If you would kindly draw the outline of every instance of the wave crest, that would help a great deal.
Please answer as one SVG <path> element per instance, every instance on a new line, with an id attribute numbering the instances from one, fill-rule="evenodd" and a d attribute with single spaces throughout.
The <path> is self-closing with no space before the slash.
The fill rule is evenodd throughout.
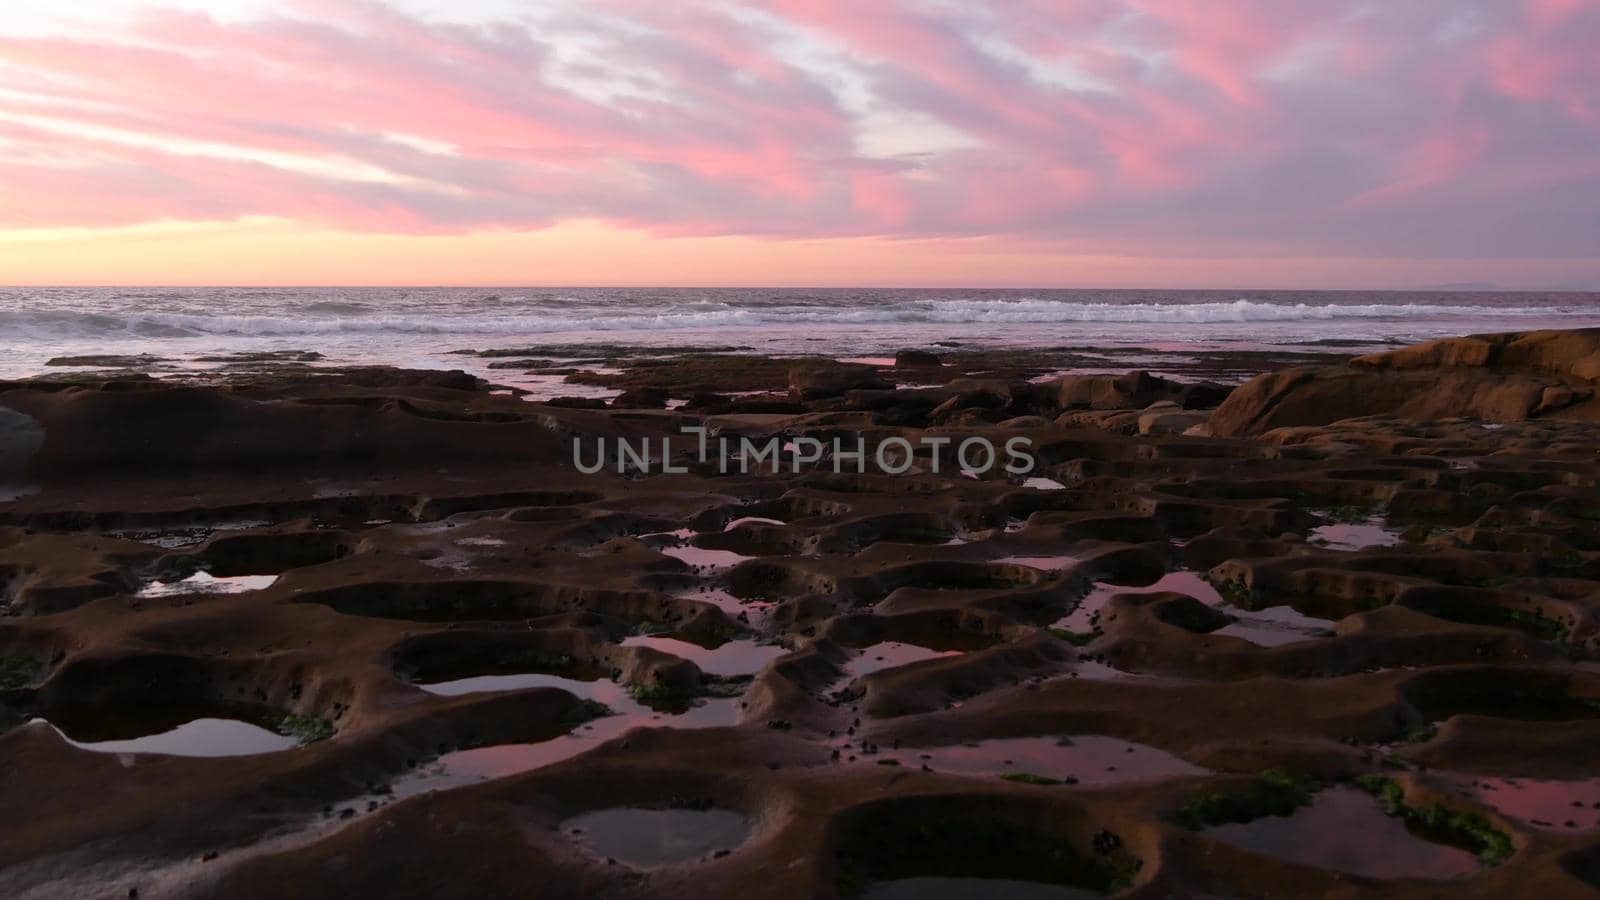
<path id="1" fill-rule="evenodd" d="M 364 304 L 322 303 L 281 315 L 229 315 L 198 312 L 93 312 L 25 310 L 0 311 L 0 333 L 22 342 L 118 338 L 173 339 L 210 337 L 282 337 L 332 335 L 483 335 L 552 333 L 586 331 L 640 331 L 911 323 L 960 324 L 1065 324 L 1076 323 L 1193 324 L 1334 320 L 1483 319 L 1522 317 L 1557 317 L 1577 312 L 1568 308 L 1425 304 L 1290 304 L 1241 299 L 1229 302 L 1165 303 L 1103 303 L 1032 299 L 938 300 L 893 301 L 865 307 L 827 305 L 739 307 L 725 303 L 699 301 L 665 305 L 660 311 L 617 314 L 615 308 L 588 303 L 537 308 L 514 314 L 384 313 Z"/>

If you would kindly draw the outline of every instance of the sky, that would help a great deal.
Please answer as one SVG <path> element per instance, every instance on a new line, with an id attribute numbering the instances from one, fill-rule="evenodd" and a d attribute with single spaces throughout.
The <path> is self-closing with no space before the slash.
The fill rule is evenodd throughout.
<path id="1" fill-rule="evenodd" d="M 0 284 L 543 284 L 1407 288 L 1465 284 L 1532 288 L 1600 288 L 1600 0 L 759 0 L 744 3 L 598 0 L 337 0 L 77 3 L 0 5 Z"/>

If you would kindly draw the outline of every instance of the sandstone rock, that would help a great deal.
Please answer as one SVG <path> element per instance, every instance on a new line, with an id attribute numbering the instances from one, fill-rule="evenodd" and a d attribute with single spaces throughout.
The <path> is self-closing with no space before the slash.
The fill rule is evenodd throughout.
<path id="1" fill-rule="evenodd" d="M 652 387 L 642 387 L 624 391 L 611 401 L 610 406 L 614 408 L 659 409 L 666 407 L 670 394 L 665 389 Z"/>
<path id="2" fill-rule="evenodd" d="M 1600 328 L 1553 331 L 1517 332 L 1442 339 L 1392 351 L 1358 357 L 1350 361 L 1353 366 L 1391 369 L 1470 368 L 1522 369 L 1550 373 L 1583 381 L 1600 380 Z"/>
<path id="3" fill-rule="evenodd" d="M 1182 389 L 1181 404 L 1184 409 L 1212 409 L 1224 402 L 1232 391 L 1233 387 L 1212 382 L 1197 382 L 1184 385 Z"/>
<path id="4" fill-rule="evenodd" d="M 942 365 L 942 360 L 937 354 L 926 351 L 910 349 L 903 349 L 896 353 L 894 366 L 899 367 L 933 367 Z"/>
<path id="5" fill-rule="evenodd" d="M 1014 390 L 1026 387 L 1020 383 L 1014 384 L 1003 379 L 962 377 L 950 380 L 943 386 L 944 390 L 968 395 L 987 394 L 997 398 L 996 406 L 1011 401 Z"/>
<path id="6" fill-rule="evenodd" d="M 29 415 L 7 407 L 0 406 L 0 481 L 25 475 L 28 464 L 44 442 L 45 432 L 39 422 Z"/>
<path id="7" fill-rule="evenodd" d="M 488 363 L 487 368 L 493 370 L 545 371 L 549 374 L 570 374 L 578 370 L 569 367 L 557 366 L 554 361 L 546 358 L 526 358 L 524 359 L 498 359 Z"/>
<path id="8" fill-rule="evenodd" d="M 1054 387 L 1056 406 L 1061 410 L 1084 409 L 1141 409 L 1158 400 L 1182 400 L 1185 386 L 1178 382 L 1167 380 L 1143 371 L 1135 371 L 1119 376 L 1100 375 L 1068 376 L 1047 384 Z"/>
<path id="9" fill-rule="evenodd" d="M 874 424 L 883 426 L 924 428 L 929 426 L 929 408 L 909 405 L 883 408 L 872 412 L 872 420 Z"/>
<path id="10" fill-rule="evenodd" d="M 878 391 L 851 391 L 845 395 L 845 407 L 849 409 L 871 411 L 875 424 L 905 427 L 927 427 L 930 414 L 939 405 L 952 399 L 954 395 L 949 391 L 942 388 L 910 388 L 898 390 Z"/>
<path id="11" fill-rule="evenodd" d="M 1000 419 L 996 411 L 985 409 L 959 409 L 930 422 L 934 426 L 957 427 L 979 427 L 993 425 Z"/>
<path id="12" fill-rule="evenodd" d="M 1465 337 L 1439 340 L 1400 349 L 1357 357 L 1351 360 L 1352 365 L 1379 368 L 1408 369 L 1460 366 L 1479 367 L 1488 365 L 1496 347 L 1488 341 L 1478 337 Z"/>
<path id="13" fill-rule="evenodd" d="M 128 355 L 100 354 L 95 355 L 61 356 L 50 358 L 43 364 L 48 367 L 81 367 L 135 369 L 163 362 L 162 358 L 150 354 Z"/>
<path id="14" fill-rule="evenodd" d="M 311 362 L 323 360 L 325 355 L 315 351 L 300 350 L 273 350 L 269 351 L 244 351 L 198 356 L 195 361 L 236 364 Z"/>
<path id="15" fill-rule="evenodd" d="M 1567 386 L 1554 386 L 1545 388 L 1538 404 L 1533 413 L 1537 415 L 1554 410 L 1565 408 L 1593 396 L 1593 390 L 1575 388 Z"/>
<path id="16" fill-rule="evenodd" d="M 488 383 L 476 376 L 461 370 L 402 369 L 384 366 L 344 367 L 335 371 L 317 370 L 319 375 L 338 378 L 340 383 L 365 387 L 390 389 L 405 388 L 431 388 L 475 392 L 487 389 Z M 283 374 L 282 378 L 289 384 L 298 383 L 304 376 L 303 370 Z"/>
<path id="17" fill-rule="evenodd" d="M 959 393 L 944 387 L 926 387 L 922 388 L 904 388 L 888 390 L 853 390 L 846 393 L 843 398 L 845 408 L 860 410 L 881 410 L 898 407 L 919 407 L 926 413 Z"/>
<path id="18" fill-rule="evenodd" d="M 1008 429 L 1022 429 L 1040 427 L 1046 427 L 1051 424 L 1051 420 L 1035 415 L 1028 415 L 1006 419 L 998 423 L 998 427 Z"/>
<path id="19" fill-rule="evenodd" d="M 881 377 L 875 368 L 865 365 L 840 364 L 832 366 L 793 368 L 788 372 L 788 385 L 791 394 L 802 401 L 841 396 L 850 390 L 865 389 L 889 389 L 894 386 Z"/>
<path id="20" fill-rule="evenodd" d="M 22 416 L 7 415 L 10 424 L 0 430 L 8 459 L 34 446 L 39 434 L 46 436 L 27 461 L 28 477 L 45 484 L 127 472 L 225 472 L 230 479 L 278 471 L 369 472 L 376 466 L 437 468 L 460 461 L 498 461 L 534 458 L 569 459 L 572 434 L 613 435 L 619 430 L 607 418 L 485 393 L 443 392 L 429 386 L 388 393 L 370 390 L 360 372 L 347 380 L 342 374 L 303 376 L 297 387 L 278 377 L 257 389 L 253 375 L 243 386 L 208 387 L 111 383 L 100 386 L 21 386 L 5 390 L 2 405 Z"/>
<path id="21" fill-rule="evenodd" d="M 1066 412 L 1057 417 L 1056 424 L 1065 428 L 1076 428 L 1089 427 L 1102 429 L 1116 434 L 1131 435 L 1137 432 L 1139 419 L 1143 412 L 1138 410 L 1083 410 Z"/>
<path id="22" fill-rule="evenodd" d="M 797 414 L 807 412 L 806 406 L 791 399 L 786 394 L 766 394 L 735 398 L 724 408 L 719 410 L 719 414 Z"/>
<path id="23" fill-rule="evenodd" d="M 1600 372 L 1600 328 L 1581 331 L 1488 335 L 1438 341 L 1355 359 L 1345 366 L 1300 367 L 1265 374 L 1234 390 L 1208 420 L 1213 433 L 1225 436 L 1253 435 L 1284 426 L 1314 426 L 1362 416 L 1393 415 L 1422 421 L 1461 417 L 1504 423 L 1552 413 L 1569 418 L 1600 421 L 1600 403 L 1595 402 L 1591 371 Z"/>
<path id="24" fill-rule="evenodd" d="M 607 407 L 606 401 L 598 398 L 586 397 L 576 397 L 565 396 L 552 398 L 545 402 L 547 406 L 572 409 L 603 409 Z"/>
<path id="25" fill-rule="evenodd" d="M 1205 424 L 1209 418 L 1209 413 L 1202 411 L 1187 411 L 1178 409 L 1174 408 L 1162 410 L 1147 410 L 1137 417 L 1138 433 L 1142 435 L 1181 434 L 1195 426 Z"/>
<path id="26" fill-rule="evenodd" d="M 959 392 L 932 409 L 927 416 L 933 425 L 952 424 L 958 416 L 965 422 L 994 422 L 1007 417 L 1001 410 L 1015 410 L 1010 387 L 1001 382 L 988 383 L 966 379 L 958 379 L 945 388 L 960 388 Z"/>
<path id="27" fill-rule="evenodd" d="M 692 393 L 682 408 L 687 411 L 698 411 L 729 404 L 732 400 L 729 396 L 717 393 L 700 391 Z"/>

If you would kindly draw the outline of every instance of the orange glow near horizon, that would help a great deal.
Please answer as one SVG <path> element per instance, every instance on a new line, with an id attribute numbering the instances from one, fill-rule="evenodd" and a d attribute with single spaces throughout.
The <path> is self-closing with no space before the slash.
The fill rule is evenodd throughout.
<path id="1" fill-rule="evenodd" d="M 1547 273 L 1547 261 L 1296 258 L 1238 259 L 1149 258 L 1076 254 L 994 238 L 900 240 L 884 238 L 785 240 L 745 237 L 661 237 L 595 222 L 577 222 L 535 231 L 504 231 L 449 235 L 381 235 L 312 228 L 291 222 L 262 219 L 229 223 L 159 223 L 108 229 L 43 229 L 0 232 L 0 284 L 31 285 L 531 286 L 794 287 L 920 287 L 1285 288 L 1313 286 L 1341 289 L 1429 287 L 1460 276 L 1538 278 Z"/>

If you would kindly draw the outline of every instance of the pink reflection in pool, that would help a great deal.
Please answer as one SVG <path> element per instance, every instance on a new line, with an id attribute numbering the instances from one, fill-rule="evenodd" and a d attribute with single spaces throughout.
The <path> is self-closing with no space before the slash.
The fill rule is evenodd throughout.
<path id="1" fill-rule="evenodd" d="M 1375 878 L 1454 878 L 1478 871 L 1478 858 L 1465 850 L 1424 840 L 1410 832 L 1402 819 L 1386 815 L 1369 794 L 1351 787 L 1330 787 L 1316 794 L 1310 804 L 1287 817 L 1269 816 L 1249 822 L 1223 825 L 1205 830 L 1206 835 L 1251 851 L 1307 865 Z"/>
<path id="2" fill-rule="evenodd" d="M 1547 780 L 1520 778 L 1460 776 L 1456 779 L 1460 791 L 1493 808 L 1501 814 L 1537 827 L 1570 830 L 1592 830 L 1600 828 L 1600 779 L 1572 780 Z"/>
<path id="3" fill-rule="evenodd" d="M 1336 623 L 1330 620 L 1307 616 L 1288 606 L 1277 606 L 1253 611 L 1230 609 L 1230 614 L 1236 616 L 1236 622 L 1209 633 L 1239 637 L 1261 646 L 1277 646 L 1332 636 Z"/>
<path id="4" fill-rule="evenodd" d="M 1128 586 L 1099 582 L 1095 583 L 1091 591 L 1081 599 L 1071 613 L 1055 623 L 1054 627 L 1077 632 L 1089 632 L 1096 626 L 1098 615 L 1115 595 L 1122 594 L 1144 594 L 1174 592 L 1188 595 L 1208 605 L 1221 605 L 1224 601 L 1215 588 L 1197 572 L 1183 570 L 1167 573 L 1154 583 L 1143 586 Z"/>
<path id="5" fill-rule="evenodd" d="M 1312 529 L 1307 536 L 1308 542 L 1332 549 L 1352 551 L 1375 547 L 1387 547 L 1401 544 L 1402 539 L 1400 530 L 1388 527 L 1383 516 L 1373 516 L 1363 522 L 1326 524 Z"/>
<path id="6" fill-rule="evenodd" d="M 1066 738 L 1038 737 L 996 739 L 957 745 L 905 749 L 901 753 L 914 753 L 920 761 L 935 771 L 969 775 L 1003 775 L 1009 773 L 1024 773 L 1093 786 L 1183 776 L 1208 774 L 1206 770 L 1158 748 L 1101 735 L 1080 735 Z"/>
<path id="7" fill-rule="evenodd" d="M 938 650 L 913 644 L 893 641 L 886 641 L 864 648 L 859 655 L 845 663 L 844 669 L 852 679 L 876 672 L 930 659 L 963 655 L 961 650 Z"/>
<path id="8" fill-rule="evenodd" d="M 756 674 L 771 661 L 788 653 L 787 649 L 779 645 L 759 644 L 752 640 L 740 640 L 728 641 L 714 648 L 707 648 L 679 639 L 656 636 L 630 636 L 622 641 L 622 646 L 647 646 L 671 655 L 690 660 L 706 674 L 727 677 L 733 677 Z"/>

